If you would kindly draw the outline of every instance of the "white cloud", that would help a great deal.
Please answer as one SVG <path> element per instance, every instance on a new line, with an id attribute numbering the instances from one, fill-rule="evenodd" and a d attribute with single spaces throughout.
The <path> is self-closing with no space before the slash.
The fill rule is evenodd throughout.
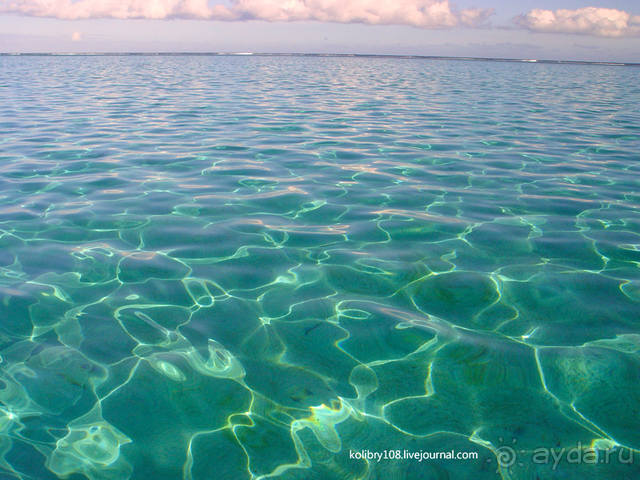
<path id="1" fill-rule="evenodd" d="M 444 28 L 458 26 L 473 26 L 481 24 L 494 12 L 490 9 L 466 9 L 457 11 L 451 7 L 448 0 L 231 0 L 230 7 L 220 4 L 210 5 L 208 0 L 11 0 L 0 0 L 0 12 L 64 19 L 110 18 L 123 19 L 160 19 L 183 18 L 225 20 L 306 21 L 349 23 L 408 25 L 425 28 Z"/>
<path id="2" fill-rule="evenodd" d="M 111 18 L 122 19 L 138 18 L 161 19 L 183 17 L 190 18 L 206 18 L 211 15 L 212 10 L 208 6 L 207 0 L 131 0 L 124 1 L 114 0 L 81 0 L 77 1 L 67 0 L 0 0 L 0 11 L 8 13 L 16 13 L 29 16 L 48 17 L 63 19 Z"/>
<path id="3" fill-rule="evenodd" d="M 532 31 L 539 32 L 568 33 L 610 37 L 635 36 L 640 34 L 640 16 L 634 16 L 624 11 L 610 8 L 586 7 L 574 10 L 561 9 L 555 11 L 539 9 L 535 9 L 514 19 L 517 24 Z"/>

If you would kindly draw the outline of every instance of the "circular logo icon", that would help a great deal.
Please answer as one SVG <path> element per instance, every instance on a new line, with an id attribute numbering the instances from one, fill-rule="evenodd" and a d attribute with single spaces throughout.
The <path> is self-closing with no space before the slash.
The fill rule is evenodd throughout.
<path id="1" fill-rule="evenodd" d="M 498 466 L 498 471 L 502 468 L 508 468 L 515 464 L 516 460 L 516 451 L 512 447 L 508 446 L 502 446 L 496 449 L 496 454 Z"/>

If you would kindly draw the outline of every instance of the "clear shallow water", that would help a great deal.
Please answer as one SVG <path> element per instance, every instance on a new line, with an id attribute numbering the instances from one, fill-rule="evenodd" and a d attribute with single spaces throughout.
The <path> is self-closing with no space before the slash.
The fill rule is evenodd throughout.
<path id="1" fill-rule="evenodd" d="M 640 70 L 633 68 L 368 58 L 225 57 L 0 57 L 0 478 L 117 480 L 124 479 L 459 479 L 638 478 L 640 474 L 640 172 Z M 362 460 L 349 455 L 364 450 L 478 452 L 475 460 Z M 540 461 L 539 449 L 586 449 L 592 446 L 611 452 L 609 461 Z"/>

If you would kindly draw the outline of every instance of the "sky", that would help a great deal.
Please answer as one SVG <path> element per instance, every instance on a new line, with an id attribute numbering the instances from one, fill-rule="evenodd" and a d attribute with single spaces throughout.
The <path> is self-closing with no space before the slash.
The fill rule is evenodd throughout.
<path id="1" fill-rule="evenodd" d="M 640 0 L 235 0 L 0 0 L 0 52 L 227 52 L 391 54 L 640 62 Z"/>

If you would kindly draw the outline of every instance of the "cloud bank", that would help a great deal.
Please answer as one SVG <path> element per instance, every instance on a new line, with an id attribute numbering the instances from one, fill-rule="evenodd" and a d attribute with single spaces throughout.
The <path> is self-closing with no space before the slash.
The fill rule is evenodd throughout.
<path id="1" fill-rule="evenodd" d="M 313 21 L 347 23 L 407 25 L 424 28 L 446 28 L 458 26 L 474 26 L 482 24 L 493 13 L 493 9 L 466 9 L 458 11 L 451 7 L 448 0 L 232 0 L 229 6 L 220 4 L 210 5 L 209 0 L 0 0 L 0 12 L 63 19 L 113 18 L 118 19 L 172 19 L 176 18 L 222 20 L 246 20 L 283 21 Z"/>
<path id="2" fill-rule="evenodd" d="M 555 11 L 539 9 L 535 9 L 514 19 L 515 23 L 526 29 L 536 32 L 566 33 L 592 35 L 604 37 L 612 37 L 635 36 L 640 35 L 640 16 L 634 16 L 624 11 L 615 9 L 592 7 L 587 7 L 574 10 L 559 9 Z"/>

